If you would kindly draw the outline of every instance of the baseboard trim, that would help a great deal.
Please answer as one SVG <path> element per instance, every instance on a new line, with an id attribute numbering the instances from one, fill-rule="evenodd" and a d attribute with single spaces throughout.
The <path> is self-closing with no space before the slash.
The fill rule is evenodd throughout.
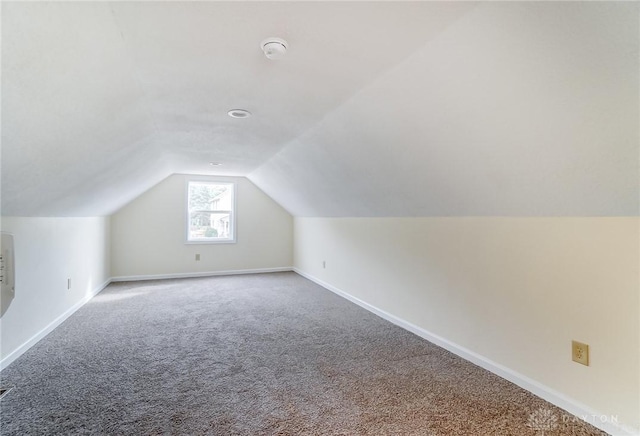
<path id="1" fill-rule="evenodd" d="M 218 271 L 204 272 L 182 273 L 147 275 L 123 276 L 112 277 L 112 282 L 136 281 L 170 279 L 187 278 L 208 277 L 212 276 L 233 275 L 268 273 L 279 272 L 288 272 L 293 271 L 293 267 L 279 267 L 275 268 L 268 268 L 252 269 L 236 270 Z"/>
<path id="2" fill-rule="evenodd" d="M 0 371 L 4 370 L 7 367 L 14 361 L 61 324 L 74 313 L 108 286 L 113 280 L 109 279 L 97 287 L 90 293 L 77 302 L 45 327 L 21 345 L 0 361 Z"/>
<path id="3" fill-rule="evenodd" d="M 640 431 L 610 420 L 600 421 L 606 415 L 597 412 L 585 405 L 530 378 L 463 347 L 374 306 L 350 294 L 299 269 L 294 267 L 293 271 L 300 275 L 330 291 L 352 302 L 374 314 L 445 349 L 515 384 L 566 411 L 570 414 L 612 435 L 619 436 L 640 436 Z"/>

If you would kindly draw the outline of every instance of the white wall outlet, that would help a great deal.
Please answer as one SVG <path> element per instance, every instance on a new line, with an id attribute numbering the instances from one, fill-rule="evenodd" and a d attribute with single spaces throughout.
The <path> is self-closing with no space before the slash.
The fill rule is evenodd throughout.
<path id="1" fill-rule="evenodd" d="M 71 278 L 68 278 L 67 281 L 67 290 L 70 290 L 71 288 Z"/>
<path id="2" fill-rule="evenodd" d="M 323 269 L 327 268 L 326 267 L 326 261 L 323 261 L 322 264 Z"/>
<path id="3" fill-rule="evenodd" d="M 200 261 L 200 254 L 195 254 L 195 261 Z"/>

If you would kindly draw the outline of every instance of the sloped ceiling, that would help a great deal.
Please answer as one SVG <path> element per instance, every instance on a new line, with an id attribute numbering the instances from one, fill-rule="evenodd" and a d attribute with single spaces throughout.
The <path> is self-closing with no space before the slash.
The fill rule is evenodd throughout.
<path id="1" fill-rule="evenodd" d="M 81 216 L 110 214 L 171 173 L 245 175 L 296 216 L 637 215 L 639 202 L 638 3 L 285 2 L 79 2 L 21 3 L 2 2 L 2 215 Z M 272 35 L 287 39 L 291 47 L 285 59 L 269 62 L 259 49 L 259 42 Z M 243 121 L 227 117 L 227 110 L 244 107 L 255 115 Z"/>

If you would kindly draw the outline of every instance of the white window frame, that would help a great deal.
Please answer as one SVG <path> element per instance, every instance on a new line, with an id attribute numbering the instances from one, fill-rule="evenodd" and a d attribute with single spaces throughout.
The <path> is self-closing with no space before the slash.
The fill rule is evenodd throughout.
<path id="1" fill-rule="evenodd" d="M 237 228 L 236 224 L 237 220 L 237 185 L 235 181 L 202 177 L 191 177 L 186 179 L 185 188 L 185 199 L 184 203 L 185 213 L 185 244 L 232 244 L 237 242 Z M 233 190 L 232 195 L 232 209 L 230 212 L 231 217 L 230 222 L 230 231 L 231 237 L 229 238 L 213 240 L 211 239 L 190 239 L 190 224 L 189 201 L 189 186 L 191 182 L 196 183 L 205 183 L 221 185 L 231 185 Z"/>

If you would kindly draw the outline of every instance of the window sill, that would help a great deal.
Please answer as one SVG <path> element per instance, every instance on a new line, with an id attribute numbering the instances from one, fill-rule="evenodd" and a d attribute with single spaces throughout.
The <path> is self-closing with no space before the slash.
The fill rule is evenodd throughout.
<path id="1" fill-rule="evenodd" d="M 237 240 L 229 240 L 210 241 L 204 240 L 197 240 L 185 241 L 186 246 L 187 245 L 200 245 L 205 244 L 209 245 L 226 244 L 235 244 Z"/>

